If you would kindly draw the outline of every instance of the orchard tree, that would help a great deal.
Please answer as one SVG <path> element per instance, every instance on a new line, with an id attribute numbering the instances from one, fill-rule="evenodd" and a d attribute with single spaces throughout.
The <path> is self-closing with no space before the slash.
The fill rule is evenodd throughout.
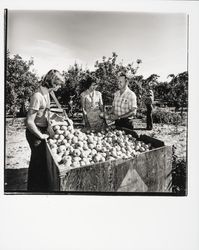
<path id="1" fill-rule="evenodd" d="M 162 82 L 160 82 L 155 85 L 154 88 L 156 98 L 162 101 L 163 102 L 167 102 L 168 104 L 172 103 L 171 107 L 172 105 L 173 107 L 173 105 L 172 101 L 170 97 L 171 97 L 171 85 L 166 81 Z"/>
<path id="2" fill-rule="evenodd" d="M 99 89 L 102 93 L 103 99 L 105 104 L 111 104 L 113 99 L 113 95 L 117 88 L 118 74 L 122 72 L 128 74 L 128 72 L 131 76 L 131 80 L 134 77 L 142 62 L 139 58 L 136 62 L 136 66 L 134 66 L 134 63 L 130 63 L 126 66 L 121 63 L 117 63 L 117 59 L 118 55 L 114 52 L 113 52 L 111 57 L 106 58 L 104 55 L 101 62 L 97 61 L 96 62 L 95 66 L 96 70 L 95 71 L 95 75 L 99 80 Z"/>
<path id="3" fill-rule="evenodd" d="M 135 67 L 133 63 L 124 66 L 123 63 L 117 63 L 117 55 L 114 51 L 111 57 L 105 58 L 107 57 L 103 56 L 101 61 L 96 61 L 95 65 L 95 70 L 91 71 L 88 69 L 84 69 L 76 63 L 68 69 L 63 72 L 65 79 L 65 86 L 61 88 L 61 89 L 57 91 L 57 95 L 61 103 L 69 107 L 74 104 L 74 109 L 80 109 L 80 95 L 85 89 L 87 79 L 91 76 L 97 79 L 98 85 L 98 90 L 102 93 L 104 104 L 108 105 L 112 104 L 113 99 L 113 95 L 117 88 L 118 74 L 122 72 L 131 74 L 131 80 L 134 78 L 136 73 L 139 68 L 139 65 L 143 62 L 139 59 L 137 60 Z"/>
<path id="4" fill-rule="evenodd" d="M 69 101 L 74 100 L 74 104 L 78 107 L 80 104 L 80 95 L 84 88 L 82 85 L 83 83 L 90 74 L 90 72 L 87 68 L 87 70 L 83 70 L 81 66 L 76 63 L 72 66 L 69 66 L 71 67 L 67 70 L 63 71 L 63 74 L 65 78 L 65 86 L 63 87 L 58 91 L 57 90 L 57 95 L 60 96 L 60 102 L 65 105 L 69 105 Z"/>
<path id="5" fill-rule="evenodd" d="M 6 112 L 10 114 L 11 114 L 14 118 L 19 111 L 22 114 L 24 114 L 27 105 L 29 101 L 29 99 L 32 94 L 38 83 L 38 79 L 35 74 L 31 71 L 31 67 L 34 63 L 32 59 L 28 61 L 24 61 L 18 54 L 13 56 L 14 57 L 10 57 L 10 53 L 8 51 L 7 55 L 6 80 Z"/>
<path id="6" fill-rule="evenodd" d="M 147 78 L 145 80 L 144 85 L 148 85 L 153 88 L 155 86 L 158 84 L 158 79 L 160 76 L 156 74 L 153 74 L 151 75 Z"/>
<path id="7" fill-rule="evenodd" d="M 172 74 L 168 75 L 169 81 L 162 82 L 158 83 L 155 85 L 155 89 L 156 97 L 161 100 L 168 103 L 166 104 L 171 107 L 175 107 L 175 111 L 178 111 L 181 107 L 181 113 L 183 112 L 183 108 L 188 106 L 188 73 L 186 70 L 185 72 L 177 74 L 177 75 Z"/>
<path id="8" fill-rule="evenodd" d="M 143 97 L 146 93 L 147 86 L 149 86 L 153 88 L 154 90 L 154 85 L 155 87 L 157 83 L 158 85 L 158 80 L 159 76 L 155 74 L 152 74 L 152 75 L 145 79 L 144 79 L 142 75 L 134 75 L 134 76 L 130 81 L 129 85 L 132 90 L 134 91 L 137 97 L 137 102 L 139 107 L 145 106 L 143 100 L 144 102 L 144 98 Z"/>
<path id="9" fill-rule="evenodd" d="M 101 62 L 97 61 L 96 62 L 95 66 L 96 70 L 95 71 L 95 75 L 99 80 L 99 89 L 102 93 L 103 99 L 105 104 L 111 104 L 113 96 L 113 94 L 117 89 L 117 71 L 119 66 L 117 65 L 116 64 L 117 54 L 113 52 L 112 57 L 106 58 L 104 55 Z"/>
<path id="10" fill-rule="evenodd" d="M 138 106 L 142 106 L 143 95 L 145 94 L 145 87 L 144 89 L 143 84 L 144 80 L 142 75 L 138 75 L 134 76 L 131 80 L 130 78 L 129 85 L 130 89 L 135 92 L 136 96 L 137 96 L 137 100 Z"/>
<path id="11" fill-rule="evenodd" d="M 184 72 L 172 77 L 172 80 L 170 81 L 171 89 L 171 97 L 173 101 L 175 107 L 177 112 L 181 107 L 181 115 L 183 112 L 183 108 L 188 106 L 188 72 L 186 71 Z"/>

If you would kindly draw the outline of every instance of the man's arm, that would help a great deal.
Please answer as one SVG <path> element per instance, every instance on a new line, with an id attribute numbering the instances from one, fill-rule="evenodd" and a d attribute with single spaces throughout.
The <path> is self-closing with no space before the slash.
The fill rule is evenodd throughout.
<path id="1" fill-rule="evenodd" d="M 130 117 L 135 116 L 137 108 L 132 108 L 134 109 L 120 116 L 116 115 L 115 116 L 114 114 L 112 119 L 114 120 L 123 119 L 121 118 L 126 118 Z"/>

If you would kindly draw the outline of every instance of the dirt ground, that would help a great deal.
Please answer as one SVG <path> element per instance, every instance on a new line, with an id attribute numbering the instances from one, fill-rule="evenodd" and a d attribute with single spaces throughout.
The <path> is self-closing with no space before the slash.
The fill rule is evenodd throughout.
<path id="1" fill-rule="evenodd" d="M 5 158 L 6 165 L 5 166 L 5 191 L 25 191 L 27 186 L 27 172 L 29 163 L 30 155 L 30 151 L 29 146 L 26 140 L 25 133 L 25 127 L 23 118 L 19 118 L 14 121 L 14 124 L 12 124 L 12 119 L 6 119 L 6 136 L 5 147 L 6 151 Z M 165 125 L 155 124 L 153 130 L 149 131 L 145 130 L 145 124 L 140 120 L 135 120 L 135 129 L 138 134 L 145 134 L 158 139 L 164 141 L 166 145 L 176 145 L 176 154 L 180 157 L 186 157 L 186 145 L 187 135 L 186 126 L 180 126 L 176 127 L 173 125 Z"/>

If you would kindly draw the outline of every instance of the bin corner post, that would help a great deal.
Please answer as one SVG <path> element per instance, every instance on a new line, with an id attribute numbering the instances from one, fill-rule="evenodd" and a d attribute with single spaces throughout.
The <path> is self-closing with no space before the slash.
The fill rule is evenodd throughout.
<path id="1" fill-rule="evenodd" d="M 172 180 L 171 172 L 172 170 L 172 148 L 169 146 L 165 146 L 158 150 L 157 160 L 158 162 L 157 171 L 158 175 L 157 176 L 157 189 L 153 191 L 157 192 L 166 193 L 171 193 L 172 191 L 169 187 L 170 184 Z"/>
<path id="2" fill-rule="evenodd" d="M 164 190 L 162 191 L 167 192 L 171 193 L 172 191 L 171 187 L 172 179 L 172 146 L 166 146 L 165 149 L 165 160 L 164 177 Z"/>
<path id="3" fill-rule="evenodd" d="M 52 192 L 56 191 L 60 191 L 60 182 L 59 171 L 58 167 L 55 162 L 52 156 L 48 144 L 47 146 L 47 142 L 45 142 L 46 148 L 46 153 L 47 169 L 48 183 L 49 187 L 49 191 Z"/>

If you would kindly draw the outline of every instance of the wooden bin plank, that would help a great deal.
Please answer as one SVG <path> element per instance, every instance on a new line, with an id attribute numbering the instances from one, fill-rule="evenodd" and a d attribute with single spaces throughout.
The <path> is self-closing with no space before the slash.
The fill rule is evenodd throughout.
<path id="1" fill-rule="evenodd" d="M 88 191 L 106 192 L 110 192 L 117 191 L 127 172 L 129 168 L 128 162 L 120 161 L 100 163 L 97 164 L 75 169 L 70 170 L 65 176 L 61 178 L 61 191 L 83 191 L 90 192 Z"/>

